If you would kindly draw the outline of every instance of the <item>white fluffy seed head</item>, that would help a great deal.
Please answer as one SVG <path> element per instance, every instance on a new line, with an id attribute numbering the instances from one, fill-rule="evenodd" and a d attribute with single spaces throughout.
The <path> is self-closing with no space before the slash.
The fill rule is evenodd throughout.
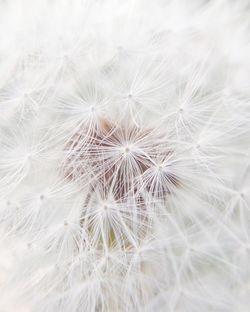
<path id="1" fill-rule="evenodd" d="M 6 312 L 18 311 L 65 312 L 105 312 L 164 311 L 221 312 L 247 311 L 249 304 L 249 227 L 250 137 L 249 74 L 250 70 L 249 9 L 247 1 L 161 1 L 119 1 L 115 0 L 95 1 L 36 1 L 26 0 L 19 2 L 6 1 L 0 3 L 0 61 L 1 67 L 0 90 L 0 246 L 3 256 L 0 260 L 1 309 Z"/>

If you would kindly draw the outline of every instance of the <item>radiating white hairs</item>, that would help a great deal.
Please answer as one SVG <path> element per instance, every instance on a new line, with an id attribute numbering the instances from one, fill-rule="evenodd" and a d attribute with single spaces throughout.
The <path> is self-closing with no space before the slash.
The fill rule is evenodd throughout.
<path id="1" fill-rule="evenodd" d="M 56 1 L 31 0 L 17 1 L 0 1 L 0 251 L 0 312 L 134 312 L 138 311 L 181 312 L 223 312 L 248 311 L 250 276 L 249 268 L 250 204 L 250 39 L 250 10 L 248 1 L 163 0 L 147 1 L 94 0 Z"/>

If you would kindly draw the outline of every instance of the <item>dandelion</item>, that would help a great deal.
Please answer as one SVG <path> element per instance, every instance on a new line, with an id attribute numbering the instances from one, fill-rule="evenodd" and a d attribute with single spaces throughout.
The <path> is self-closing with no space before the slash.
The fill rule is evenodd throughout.
<path id="1" fill-rule="evenodd" d="M 2 72 L 0 79 L 0 258 L 0 311 L 77 312 L 109 312 L 162 311 L 166 312 L 247 311 L 249 306 L 249 206 L 250 202 L 249 173 L 250 163 L 249 48 L 249 8 L 247 2 L 213 1 L 121 1 L 114 0 L 96 1 L 26 1 L 20 2 L 5 1 L 0 3 L 1 28 L 0 61 Z"/>

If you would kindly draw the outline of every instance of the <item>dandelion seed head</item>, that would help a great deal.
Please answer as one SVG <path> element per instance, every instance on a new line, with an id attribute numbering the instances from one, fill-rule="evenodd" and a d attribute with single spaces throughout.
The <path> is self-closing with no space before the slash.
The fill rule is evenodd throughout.
<path id="1" fill-rule="evenodd" d="M 249 174 L 250 111 L 249 106 L 249 7 L 246 1 L 208 1 L 198 0 L 182 1 L 106 0 L 102 1 L 30 0 L 15 2 L 8 0 L 0 2 L 0 69 L 0 263 L 1 311 L 9 311 L 44 312 L 113 311 L 122 312 L 147 311 L 228 312 L 249 310 L 248 286 L 250 281 L 249 258 L 250 217 Z"/>

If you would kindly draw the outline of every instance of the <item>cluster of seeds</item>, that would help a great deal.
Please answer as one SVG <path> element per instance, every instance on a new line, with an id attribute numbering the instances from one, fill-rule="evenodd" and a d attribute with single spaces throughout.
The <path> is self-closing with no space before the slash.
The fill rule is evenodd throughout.
<path id="1" fill-rule="evenodd" d="M 88 194 L 83 205 L 83 210 L 81 218 L 81 225 L 83 229 L 88 231 L 89 237 L 95 232 L 93 228 L 94 224 L 94 219 L 96 208 L 106 214 L 114 207 L 116 214 L 121 214 L 120 221 L 126 215 L 130 221 L 135 215 L 136 221 L 140 223 L 139 228 L 143 236 L 148 229 L 148 217 L 144 215 L 149 213 L 155 203 L 159 202 L 166 201 L 168 197 L 180 183 L 176 175 L 171 168 L 171 159 L 173 152 L 168 148 L 163 136 L 159 135 L 155 136 L 154 131 L 150 129 L 141 129 L 134 125 L 118 125 L 103 118 L 94 128 L 83 128 L 73 135 L 66 146 L 65 152 L 64 173 L 69 180 L 77 182 L 84 190 L 88 189 Z M 128 237 L 124 237 L 124 233 L 117 233 L 113 224 L 109 221 L 107 233 L 94 240 L 95 247 L 99 247 L 105 245 L 110 247 L 115 245 L 120 242 L 125 242 L 125 247 L 128 248 Z M 124 225 L 130 232 L 133 226 L 132 222 L 128 225 Z"/>

